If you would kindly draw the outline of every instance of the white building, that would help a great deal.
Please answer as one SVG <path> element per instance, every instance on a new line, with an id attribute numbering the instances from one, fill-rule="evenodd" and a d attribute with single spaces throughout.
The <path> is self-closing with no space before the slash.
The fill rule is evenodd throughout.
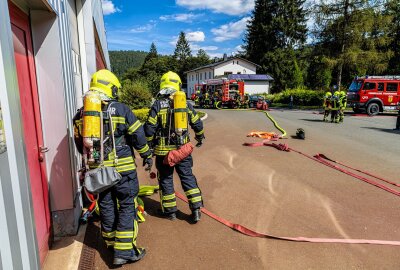
<path id="1" fill-rule="evenodd" d="M 252 62 L 245 59 L 239 57 L 229 58 L 229 59 L 225 57 L 224 61 L 217 62 L 201 67 L 191 70 L 186 72 L 187 76 L 187 94 L 189 98 L 195 91 L 195 85 L 198 84 L 205 83 L 209 79 L 210 79 L 237 74 L 248 74 L 246 75 L 256 74 L 257 67 L 261 67 L 260 66 Z M 248 77 L 247 83 L 250 87 L 250 85 L 256 85 L 256 87 L 248 88 L 257 91 L 259 89 L 266 89 L 262 92 L 269 92 L 269 81 L 273 80 L 270 76 L 267 80 L 250 80 Z M 246 80 L 245 83 L 245 91 L 247 91 L 246 88 Z M 262 86 L 263 82 L 265 87 Z"/>
<path id="2" fill-rule="evenodd" d="M 227 76 L 228 79 L 243 80 L 244 82 L 244 89 L 245 93 L 252 95 L 253 94 L 268 93 L 269 95 L 270 91 L 271 81 L 273 81 L 273 79 L 270 75 L 262 74 L 232 74 Z"/>
<path id="3" fill-rule="evenodd" d="M 101 0 L 0 0 L 0 129 L 0 203 L 0 269 L 39 269 L 46 257 L 53 236 L 73 235 L 77 232 L 82 206 L 81 187 L 77 172 L 80 159 L 73 143 L 73 133 L 72 118 L 82 103 L 82 95 L 88 88 L 91 74 L 99 69 L 110 66 L 103 17 Z"/>

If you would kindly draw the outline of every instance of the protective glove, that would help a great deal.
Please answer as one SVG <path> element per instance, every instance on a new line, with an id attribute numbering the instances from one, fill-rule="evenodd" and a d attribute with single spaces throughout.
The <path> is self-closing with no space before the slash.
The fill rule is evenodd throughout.
<path id="1" fill-rule="evenodd" d="M 200 135 L 196 135 L 195 138 L 197 142 L 196 147 L 201 147 L 203 143 L 203 141 L 205 138 L 204 134 Z"/>
<path id="2" fill-rule="evenodd" d="M 143 167 L 146 166 L 145 171 L 151 171 L 152 165 L 153 167 L 153 162 L 152 157 L 148 157 L 144 159 L 143 160 Z"/>

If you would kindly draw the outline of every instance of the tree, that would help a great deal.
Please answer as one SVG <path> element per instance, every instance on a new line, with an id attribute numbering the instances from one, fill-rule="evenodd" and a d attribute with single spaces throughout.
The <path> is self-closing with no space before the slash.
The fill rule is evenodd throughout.
<path id="1" fill-rule="evenodd" d="M 155 42 L 152 42 L 150 48 L 150 50 L 146 57 L 144 61 L 144 63 L 150 60 L 150 59 L 157 58 L 158 56 L 158 54 L 156 46 L 154 43 Z"/>
<path id="2" fill-rule="evenodd" d="M 178 60 L 179 61 L 183 62 L 185 61 L 192 56 L 190 46 L 187 40 L 186 41 L 185 33 L 182 31 L 181 31 L 178 39 L 174 53 L 174 58 Z"/>
<path id="3" fill-rule="evenodd" d="M 391 40 L 389 47 L 393 55 L 390 60 L 389 65 L 389 72 L 394 75 L 399 75 L 400 71 L 400 15 L 399 17 L 400 11 L 400 0 L 388 0 L 386 7 L 386 13 L 389 17 L 391 26 L 389 31 L 389 37 Z"/>
<path id="4" fill-rule="evenodd" d="M 246 57 L 251 61 L 262 64 L 263 71 L 271 73 L 275 80 L 274 85 L 275 90 L 284 88 L 299 84 L 303 81 L 302 77 L 302 73 L 299 69 L 299 65 L 295 51 L 303 45 L 306 39 L 307 30 L 306 25 L 306 12 L 303 6 L 306 0 L 255 0 L 255 8 L 248 24 L 243 46 L 246 52 Z"/>
<path id="5" fill-rule="evenodd" d="M 335 64 L 336 83 L 340 89 L 344 77 L 347 82 L 351 76 L 358 75 L 364 75 L 369 72 L 378 75 L 387 69 L 388 61 L 387 50 L 381 45 L 387 41 L 386 21 L 386 17 L 381 14 L 381 0 L 345 0 L 331 1 L 327 2 L 320 0 L 315 12 L 316 16 L 317 30 L 317 41 L 322 49 L 324 55 L 328 56 Z"/>
<path id="6" fill-rule="evenodd" d="M 145 108 L 149 106 L 151 101 L 152 95 L 149 90 L 147 82 L 140 80 L 130 81 L 132 80 L 124 80 L 122 84 L 121 96 L 120 97 L 121 102 L 126 104 L 132 109 L 138 109 Z"/>

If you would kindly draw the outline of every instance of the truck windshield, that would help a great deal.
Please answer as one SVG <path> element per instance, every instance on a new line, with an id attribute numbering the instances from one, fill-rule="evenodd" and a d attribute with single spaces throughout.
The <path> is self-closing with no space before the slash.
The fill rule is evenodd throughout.
<path id="1" fill-rule="evenodd" d="M 362 85 L 362 81 L 353 81 L 350 86 L 349 88 L 349 92 L 358 92 L 360 89 Z"/>

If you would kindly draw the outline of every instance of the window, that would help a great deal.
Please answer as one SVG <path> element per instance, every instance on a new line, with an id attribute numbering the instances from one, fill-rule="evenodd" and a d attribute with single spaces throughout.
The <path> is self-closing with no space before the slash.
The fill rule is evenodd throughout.
<path id="1" fill-rule="evenodd" d="M 202 73 L 200 73 L 200 80 L 202 80 Z"/>
<path id="2" fill-rule="evenodd" d="M 204 75 L 205 80 L 207 80 L 207 72 L 205 72 Z"/>
<path id="3" fill-rule="evenodd" d="M 365 84 L 364 82 L 363 90 L 375 90 L 376 88 L 376 83 L 370 82 L 366 82 Z"/>
<path id="4" fill-rule="evenodd" d="M 398 84 L 399 83 L 387 83 L 387 86 L 386 91 L 389 92 L 397 92 Z"/>
<path id="5" fill-rule="evenodd" d="M 198 74 L 196 72 L 196 82 L 198 79 Z"/>
<path id="6" fill-rule="evenodd" d="M 237 64 L 239 64 L 239 61 L 237 61 Z"/>
<path id="7" fill-rule="evenodd" d="M 192 73 L 191 79 L 192 77 L 192 81 L 194 81 L 194 75 Z"/>
<path id="8" fill-rule="evenodd" d="M 237 72 L 237 74 L 241 74 L 241 72 Z"/>
<path id="9" fill-rule="evenodd" d="M 232 74 L 232 72 L 224 72 L 224 75 L 228 75 Z"/>
<path id="10" fill-rule="evenodd" d="M 209 73 L 209 79 L 213 78 L 212 77 L 211 74 L 211 70 Z"/>
<path id="11" fill-rule="evenodd" d="M 384 89 L 384 83 L 378 83 L 378 91 L 383 91 Z"/>
<path id="12" fill-rule="evenodd" d="M 235 63 L 235 61 L 233 61 L 233 66 Z"/>

